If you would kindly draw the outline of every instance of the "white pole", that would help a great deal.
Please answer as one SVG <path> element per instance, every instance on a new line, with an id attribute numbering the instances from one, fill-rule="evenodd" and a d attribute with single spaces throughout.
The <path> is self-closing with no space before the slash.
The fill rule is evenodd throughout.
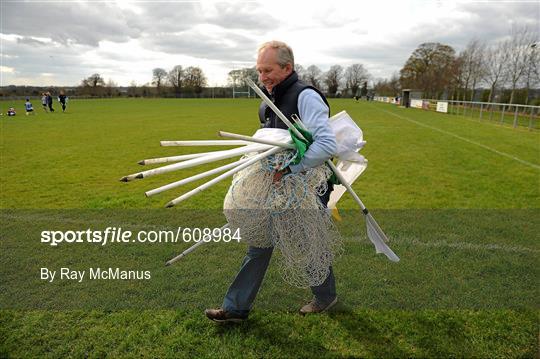
<path id="1" fill-rule="evenodd" d="M 293 144 L 289 144 L 276 141 L 262 139 L 228 132 L 223 131 L 219 131 L 218 134 L 222 137 L 242 139 L 242 140 L 250 142 L 264 144 L 286 148 L 295 150 L 296 148 Z"/>
<path id="2" fill-rule="evenodd" d="M 166 146 L 229 146 L 246 145 L 246 141 L 224 140 L 182 140 L 180 141 L 160 141 L 160 145 L 165 147 Z"/>
<path id="3" fill-rule="evenodd" d="M 145 196 L 149 197 L 167 190 L 198 180 L 212 175 L 235 167 L 249 160 L 247 159 L 241 159 L 241 160 L 210 170 L 187 178 L 174 182 L 152 190 L 145 192 Z"/>
<path id="4" fill-rule="evenodd" d="M 209 155 L 161 167 L 154 169 L 132 174 L 123 177 L 119 180 L 126 182 L 136 179 L 141 179 L 152 176 L 177 170 L 193 167 L 199 165 L 217 161 L 246 154 L 252 152 L 259 152 L 267 149 L 271 146 L 265 145 L 250 145 L 239 148 L 223 151 L 223 153 L 215 155 Z"/>
<path id="5" fill-rule="evenodd" d="M 156 158 L 147 159 L 137 162 L 142 165 L 155 164 L 173 162 L 177 162 L 190 159 L 206 156 L 211 154 L 215 154 L 223 152 L 224 151 L 215 151 L 211 152 L 207 152 L 190 154 L 175 156 Z"/>
<path id="6" fill-rule="evenodd" d="M 193 251 L 200 246 L 209 242 L 205 242 L 201 240 L 200 241 L 190 247 L 177 256 L 167 261 L 165 265 L 168 266 L 179 260 L 185 256 Z"/>
<path id="7" fill-rule="evenodd" d="M 200 240 L 200 241 L 190 247 L 182 252 L 182 253 L 166 262 L 166 266 L 168 266 L 174 263 L 193 251 L 203 244 L 209 243 L 211 242 L 206 242 L 202 240 Z M 228 224 L 226 224 L 220 228 L 221 232 L 225 229 L 228 228 Z"/>
<path id="8" fill-rule="evenodd" d="M 274 146 L 280 147 L 286 149 L 295 149 L 294 145 L 287 143 L 276 141 L 271 141 Z M 241 136 L 247 141 L 248 141 L 256 143 L 260 143 L 260 140 L 262 139 L 252 137 L 250 136 L 239 135 L 237 136 Z M 227 132 L 223 132 L 224 134 L 228 134 Z M 219 132 L 222 133 L 222 131 Z M 232 134 L 235 135 L 237 134 Z M 293 146 L 292 148 L 290 147 Z"/>
<path id="9" fill-rule="evenodd" d="M 251 165 L 260 160 L 278 152 L 282 150 L 282 149 L 278 147 L 274 147 L 266 151 L 251 158 L 246 162 L 235 168 L 230 170 L 227 172 L 196 188 L 173 200 L 168 203 L 165 207 L 171 207 L 179 203 L 184 200 L 189 198 L 198 193 L 221 181 L 222 180 L 231 176 L 243 169 Z"/>

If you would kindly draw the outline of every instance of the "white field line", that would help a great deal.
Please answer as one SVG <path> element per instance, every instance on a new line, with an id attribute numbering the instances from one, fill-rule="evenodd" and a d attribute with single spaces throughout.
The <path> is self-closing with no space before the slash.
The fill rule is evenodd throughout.
<path id="1" fill-rule="evenodd" d="M 434 127 L 425 124 L 411 119 L 394 113 L 390 111 L 386 110 L 380 110 L 398 118 L 411 122 L 423 127 L 448 135 L 466 142 L 480 147 L 497 154 L 511 159 L 538 170 L 540 170 L 540 166 L 524 160 L 509 154 L 495 149 L 488 146 L 468 139 L 447 131 Z"/>
<path id="2" fill-rule="evenodd" d="M 531 253 L 535 254 L 540 253 L 540 250 L 522 246 L 516 246 L 503 244 L 489 243 L 477 244 L 479 243 L 459 242 L 450 242 L 443 240 L 434 240 L 427 242 L 421 241 L 415 238 L 408 238 L 401 237 L 397 238 L 392 238 L 388 244 L 392 245 L 393 247 L 397 247 L 401 244 L 423 247 L 446 248 L 475 251 L 497 251 L 519 253 Z M 345 237 L 345 241 L 354 241 L 358 242 L 360 240 L 362 244 L 369 246 L 372 245 L 364 235 L 360 237 Z"/>
<path id="3" fill-rule="evenodd" d="M 464 242 L 450 242 L 443 240 L 436 240 L 424 242 L 412 237 L 392 237 L 389 243 L 393 246 L 404 244 L 422 247 L 449 248 L 462 250 L 479 251 L 498 251 L 516 253 L 531 253 L 535 254 L 540 253 L 540 250 L 522 246 L 516 246 L 492 243 L 483 243 L 483 244 Z M 30 215 L 21 216 L 15 215 L 1 214 L 0 216 L 4 219 L 19 220 L 33 222 L 40 221 L 57 223 L 67 223 L 82 226 L 79 228 L 74 228 L 71 230 L 86 230 L 90 225 L 101 226 L 105 225 L 126 228 L 150 230 L 171 230 L 171 227 L 159 225 L 147 225 L 135 224 L 124 222 L 120 224 L 113 223 L 104 225 L 104 221 L 99 220 L 50 218 L 50 216 Z M 360 236 L 350 237 L 342 237 L 347 242 L 354 242 L 371 247 L 372 243 L 367 238 L 364 234 Z"/>

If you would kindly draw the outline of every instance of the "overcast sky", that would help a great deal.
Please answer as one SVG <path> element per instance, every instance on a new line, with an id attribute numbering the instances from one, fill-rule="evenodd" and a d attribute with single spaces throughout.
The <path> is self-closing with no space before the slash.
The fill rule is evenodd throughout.
<path id="1" fill-rule="evenodd" d="M 450 45 L 459 53 L 473 37 L 492 44 L 508 35 L 512 25 L 527 25 L 535 29 L 540 29 L 540 1 L 458 1 L 414 0 L 386 1 L 382 0 L 328 1 L 269 0 L 263 1 L 132 1 L 128 0 L 106 1 L 32 1 L 0 0 L 1 76 L 0 85 L 79 85 L 82 79 L 98 72 L 107 80 L 111 79 L 119 85 L 129 85 L 133 80 L 139 85 L 151 82 L 152 69 L 158 67 L 168 70 L 176 65 L 201 67 L 208 78 L 209 85 L 225 85 L 229 70 L 255 65 L 257 45 L 265 41 L 274 39 L 288 42 L 294 50 L 296 62 L 306 67 L 315 64 L 324 71 L 336 63 L 345 67 L 354 63 L 362 63 L 374 78 L 387 77 L 401 68 L 414 49 L 423 42 L 440 42 Z"/>

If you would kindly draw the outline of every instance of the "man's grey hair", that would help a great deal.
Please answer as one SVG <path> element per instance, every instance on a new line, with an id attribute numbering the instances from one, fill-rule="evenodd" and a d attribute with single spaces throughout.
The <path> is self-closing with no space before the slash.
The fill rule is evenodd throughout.
<path id="1" fill-rule="evenodd" d="M 283 42 L 274 40 L 272 41 L 268 41 L 259 46 L 258 53 L 259 55 L 264 49 L 268 48 L 272 48 L 277 50 L 277 62 L 283 69 L 289 62 L 294 70 L 294 57 L 293 52 L 290 46 Z"/>

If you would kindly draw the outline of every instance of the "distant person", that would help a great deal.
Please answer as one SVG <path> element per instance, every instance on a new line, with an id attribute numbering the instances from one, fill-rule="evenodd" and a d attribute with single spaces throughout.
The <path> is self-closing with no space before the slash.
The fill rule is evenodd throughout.
<path id="1" fill-rule="evenodd" d="M 357 103 L 359 100 L 359 96 L 355 95 L 357 96 L 354 96 L 354 98 L 356 101 Z"/>
<path id="2" fill-rule="evenodd" d="M 65 91 L 60 91 L 60 93 L 58 97 L 58 101 L 59 101 L 62 107 L 62 111 L 65 112 L 66 108 L 66 106 L 68 99 L 64 92 Z"/>
<path id="3" fill-rule="evenodd" d="M 14 108 L 12 107 L 10 107 L 7 112 L 7 116 L 15 116 L 16 114 L 16 112 Z"/>
<path id="4" fill-rule="evenodd" d="M 27 97 L 25 105 L 26 115 L 32 114 L 33 116 L 34 112 L 33 106 L 30 101 Z"/>
<path id="5" fill-rule="evenodd" d="M 47 92 L 47 104 L 50 112 L 54 112 L 54 109 L 52 105 L 53 105 L 53 100 L 51 95 L 50 92 Z"/>
<path id="6" fill-rule="evenodd" d="M 41 97 L 42 106 L 45 112 L 47 112 L 47 95 L 46 93 L 42 93 L 42 99 Z"/>

